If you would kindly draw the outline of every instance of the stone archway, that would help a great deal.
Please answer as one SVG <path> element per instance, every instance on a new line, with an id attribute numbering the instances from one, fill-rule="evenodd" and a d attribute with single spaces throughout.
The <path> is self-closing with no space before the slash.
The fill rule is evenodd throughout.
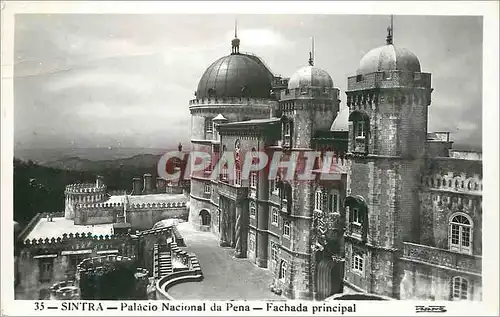
<path id="1" fill-rule="evenodd" d="M 210 227 L 211 221 L 211 217 L 209 211 L 206 210 L 206 209 L 202 209 L 199 214 L 200 218 L 200 224 L 201 226 L 205 226 Z"/>

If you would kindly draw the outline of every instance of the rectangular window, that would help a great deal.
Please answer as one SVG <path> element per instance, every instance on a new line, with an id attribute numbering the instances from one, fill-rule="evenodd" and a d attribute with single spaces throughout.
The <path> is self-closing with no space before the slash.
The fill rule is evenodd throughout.
<path id="1" fill-rule="evenodd" d="M 355 224 L 361 225 L 361 216 L 358 208 L 353 208 L 351 214 L 351 222 Z"/>
<path id="2" fill-rule="evenodd" d="M 356 137 L 363 138 L 365 137 L 365 122 L 363 121 L 357 121 L 356 124 L 355 128 L 356 130 Z"/>
<path id="3" fill-rule="evenodd" d="M 328 199 L 328 207 L 329 213 L 339 213 L 339 197 L 338 193 L 334 192 L 333 192 L 329 194 Z"/>
<path id="4" fill-rule="evenodd" d="M 250 177 L 250 187 L 252 188 L 256 188 L 257 186 L 257 174 L 258 176 L 257 172 L 251 172 Z"/>
<path id="5" fill-rule="evenodd" d="M 236 169 L 235 174 L 235 179 L 234 184 L 237 186 L 241 186 L 241 171 L 240 169 Z"/>
<path id="6" fill-rule="evenodd" d="M 283 235 L 289 237 L 290 237 L 291 225 L 289 221 L 284 221 L 283 224 Z"/>
<path id="7" fill-rule="evenodd" d="M 272 242 L 271 245 L 271 260 L 276 264 L 278 261 L 278 246 L 277 244 Z"/>
<path id="8" fill-rule="evenodd" d="M 362 81 L 362 75 L 357 75 L 356 78 L 356 82 L 358 82 Z"/>
<path id="9" fill-rule="evenodd" d="M 211 192 L 211 185 L 210 183 L 206 183 L 204 186 L 204 193 L 206 194 L 210 194 Z"/>
<path id="10" fill-rule="evenodd" d="M 52 280 L 54 267 L 53 266 L 53 260 L 47 260 L 45 259 L 40 261 L 40 282 L 49 282 Z"/>
<path id="11" fill-rule="evenodd" d="M 353 252 L 352 261 L 351 266 L 353 271 L 359 273 L 364 273 L 364 254 L 360 252 Z"/>
<path id="12" fill-rule="evenodd" d="M 273 225 L 278 226 L 279 224 L 279 212 L 277 208 L 276 207 L 272 207 L 272 216 L 271 221 Z"/>
<path id="13" fill-rule="evenodd" d="M 322 204 L 323 202 L 323 198 L 322 191 L 319 190 L 315 192 L 315 201 L 314 206 L 315 204 L 315 210 L 317 210 L 321 211 L 323 208 Z"/>
<path id="14" fill-rule="evenodd" d="M 252 232 L 251 231 L 249 238 L 249 249 L 251 252 L 255 252 L 256 244 L 256 238 L 254 233 Z"/>
<path id="15" fill-rule="evenodd" d="M 206 118 L 205 121 L 205 129 L 206 133 L 212 133 L 213 131 L 213 122 L 211 118 Z"/>
<path id="16" fill-rule="evenodd" d="M 276 178 L 273 182 L 272 180 L 272 194 L 277 195 L 279 195 L 279 190 L 278 186 L 279 182 L 279 178 L 277 176 Z"/>

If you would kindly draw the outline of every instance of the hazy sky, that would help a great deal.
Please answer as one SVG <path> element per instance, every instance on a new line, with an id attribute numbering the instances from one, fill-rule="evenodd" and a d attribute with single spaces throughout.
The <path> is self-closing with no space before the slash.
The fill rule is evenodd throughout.
<path id="1" fill-rule="evenodd" d="M 307 64 L 311 36 L 315 37 L 316 65 L 328 71 L 341 92 L 344 108 L 347 76 L 353 75 L 362 56 L 373 48 L 385 44 L 386 30 L 390 17 L 384 16 L 310 15 L 168 15 L 40 14 L 36 15 L 16 15 L 15 32 L 14 104 L 15 108 L 14 136 L 16 148 L 107 147 L 167 147 L 189 139 L 189 102 L 205 69 L 218 58 L 230 53 L 235 17 L 238 21 L 241 51 L 251 52 L 263 58 L 273 72 L 288 77 L 297 69 Z M 429 131 L 451 131 L 453 140 L 457 143 L 481 146 L 482 82 L 482 17 L 396 16 L 395 21 L 395 45 L 409 49 L 419 57 L 423 71 L 432 73 L 432 103 L 429 109 Z"/>

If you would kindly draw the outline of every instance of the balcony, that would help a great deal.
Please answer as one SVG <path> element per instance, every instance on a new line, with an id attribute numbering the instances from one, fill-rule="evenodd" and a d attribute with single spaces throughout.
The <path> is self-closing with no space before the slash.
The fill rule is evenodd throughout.
<path id="1" fill-rule="evenodd" d="M 219 195 L 222 195 L 236 201 L 239 200 L 246 198 L 248 195 L 248 189 L 247 187 L 235 186 L 231 184 L 222 182 L 218 182 L 218 191 Z"/>
<path id="2" fill-rule="evenodd" d="M 481 275 L 482 259 L 480 256 L 469 255 L 458 253 L 447 250 L 434 247 L 404 242 L 404 251 L 402 259 L 408 261 L 417 262 L 429 265 L 445 267 L 454 270 L 456 270 L 471 274 L 477 275 Z"/>

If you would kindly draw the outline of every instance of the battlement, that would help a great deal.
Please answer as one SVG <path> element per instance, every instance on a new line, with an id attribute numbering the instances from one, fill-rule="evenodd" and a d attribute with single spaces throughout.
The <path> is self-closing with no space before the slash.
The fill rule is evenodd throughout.
<path id="1" fill-rule="evenodd" d="M 80 184 L 75 184 L 67 185 L 65 189 L 65 193 L 70 193 L 68 194 L 75 193 L 101 193 L 106 191 L 106 185 L 102 185 L 98 187 L 97 188 L 95 184 L 91 184 L 84 183 Z"/>
<path id="2" fill-rule="evenodd" d="M 109 242 L 122 241 L 131 239 L 131 237 L 128 233 L 109 235 L 94 235 L 90 232 L 86 233 L 82 232 L 83 233 L 64 233 L 61 237 L 53 238 L 45 238 L 34 239 L 30 240 L 28 239 L 24 241 L 24 247 L 37 246 L 47 247 L 54 246 L 64 246 L 66 247 L 71 245 L 71 242 L 87 242 L 85 241 L 94 242 Z"/>
<path id="3" fill-rule="evenodd" d="M 138 233 L 137 234 L 138 238 L 140 236 L 151 235 L 155 235 L 166 232 L 171 232 L 173 227 L 175 227 L 172 225 L 170 226 L 169 226 L 158 228 L 150 229 L 142 231 Z"/>
<path id="4" fill-rule="evenodd" d="M 144 203 L 130 204 L 127 208 L 134 209 L 142 209 L 159 208 L 163 209 L 164 208 L 179 208 L 186 207 L 186 202 L 157 202 L 153 203 Z"/>
<path id="5" fill-rule="evenodd" d="M 108 209 L 123 208 L 124 204 L 122 203 L 92 203 L 88 204 L 78 204 L 76 205 L 76 209 Z"/>
<path id="6" fill-rule="evenodd" d="M 251 105 L 255 106 L 256 105 L 271 106 L 275 101 L 269 98 L 257 98 L 235 97 L 223 97 L 217 98 L 206 98 L 194 99 L 189 101 L 189 105 L 192 106 L 214 105 L 214 104 L 223 106 L 226 105 L 239 105 L 244 106 Z"/>
<path id="7" fill-rule="evenodd" d="M 436 173 L 431 175 L 424 176 L 421 181 L 423 186 L 427 188 L 448 191 L 476 194 L 481 195 L 483 187 L 482 182 L 482 176 L 477 174 L 468 177 L 465 173 L 458 175 L 452 172 L 449 172 L 445 174 Z"/>

